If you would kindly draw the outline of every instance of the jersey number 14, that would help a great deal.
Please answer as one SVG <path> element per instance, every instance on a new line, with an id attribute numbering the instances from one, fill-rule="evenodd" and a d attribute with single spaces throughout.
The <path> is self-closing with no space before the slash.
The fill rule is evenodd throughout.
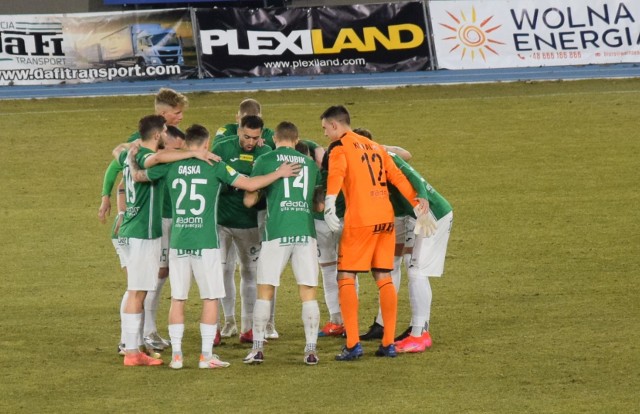
<path id="1" fill-rule="evenodd" d="M 302 188 L 303 195 L 303 199 L 306 200 L 308 193 L 308 166 L 303 166 L 298 176 L 295 177 L 292 181 L 291 187 L 296 188 Z M 284 185 L 284 194 L 285 198 L 291 198 L 290 181 L 288 176 L 283 179 Z"/>

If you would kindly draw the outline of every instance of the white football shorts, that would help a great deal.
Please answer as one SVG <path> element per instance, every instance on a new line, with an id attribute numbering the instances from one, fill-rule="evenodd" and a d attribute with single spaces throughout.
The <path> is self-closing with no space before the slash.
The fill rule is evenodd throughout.
<path id="1" fill-rule="evenodd" d="M 338 246 L 342 231 L 335 233 L 331 231 L 324 220 L 314 219 L 314 222 L 317 236 L 318 258 L 318 262 L 322 264 L 326 263 L 337 262 L 338 256 Z"/>
<path id="2" fill-rule="evenodd" d="M 395 217 L 394 221 L 395 225 L 396 245 L 404 245 L 404 248 L 407 249 L 414 247 L 415 241 L 414 229 L 415 227 L 416 219 L 411 216 L 407 215 L 408 216 Z"/>
<path id="3" fill-rule="evenodd" d="M 258 261 L 257 270 L 257 284 L 263 284 L 275 286 L 279 286 L 281 275 L 290 259 L 293 272 L 298 285 L 314 286 L 318 286 L 318 274 L 319 270 L 317 256 L 317 240 L 309 236 L 298 236 L 303 237 L 307 240 L 293 243 L 283 242 L 279 239 L 262 242 L 262 247 Z"/>
<path id="4" fill-rule="evenodd" d="M 127 267 L 128 283 L 128 290 L 141 291 L 152 291 L 156 289 L 158 277 L 161 241 L 160 238 L 152 239 L 145 239 L 129 238 L 129 244 L 120 246 L 124 254 Z"/>
<path id="5" fill-rule="evenodd" d="M 112 243 L 118 256 L 120 263 L 121 268 L 125 268 L 126 267 L 126 263 L 124 253 L 121 246 L 126 245 L 128 245 L 128 240 L 130 240 L 126 237 L 121 237 L 117 238 L 112 238 Z"/>
<path id="6" fill-rule="evenodd" d="M 447 247 L 453 220 L 453 212 L 451 212 L 437 221 L 437 229 L 435 234 L 429 238 L 423 237 L 416 237 L 415 245 L 413 251 L 411 261 L 411 268 L 417 268 L 418 274 L 423 276 L 436 277 L 440 277 L 443 273 Z"/>
<path id="7" fill-rule="evenodd" d="M 251 271 L 255 271 L 256 265 L 261 248 L 259 231 L 257 227 L 244 229 L 224 227 L 225 226 L 218 226 L 218 235 L 221 254 L 226 260 L 232 258 L 230 250 L 235 246 L 235 251 L 237 255 L 237 261 L 243 268 Z"/>
<path id="8" fill-rule="evenodd" d="M 201 299 L 219 299 L 225 297 L 225 292 L 222 269 L 220 249 L 207 249 L 189 250 L 175 249 L 171 248 L 169 253 L 171 265 L 169 276 L 171 287 L 171 295 L 173 299 L 180 300 L 187 300 L 191 284 L 191 277 L 193 276 L 199 289 Z"/>

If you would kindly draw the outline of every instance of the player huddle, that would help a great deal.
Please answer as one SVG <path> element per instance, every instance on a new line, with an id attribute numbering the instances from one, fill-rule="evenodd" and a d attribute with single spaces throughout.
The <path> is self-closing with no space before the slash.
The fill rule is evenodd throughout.
<path id="1" fill-rule="evenodd" d="M 265 360 L 265 342 L 279 337 L 275 324 L 277 290 L 282 272 L 289 261 L 298 285 L 305 338 L 303 361 L 308 365 L 318 364 L 317 336 L 346 336 L 346 344 L 335 359 L 342 362 L 360 358 L 364 353 L 360 340 L 382 339 L 375 356 L 394 357 L 399 353 L 421 352 L 432 345 L 428 326 L 432 298 L 428 277 L 441 276 L 453 215 L 450 204 L 401 158 L 411 158 L 407 151 L 375 143 L 367 130 L 351 130 L 349 113 L 344 106 L 332 106 L 320 115 L 321 126 L 330 143 L 327 150 L 313 141 L 301 140 L 295 124 L 284 120 L 272 130 L 264 127 L 259 103 L 251 98 L 241 102 L 235 123 L 220 128 L 213 140 L 205 127 L 195 124 L 181 132 L 177 127 L 188 104 L 186 96 L 169 89 L 161 89 L 155 97 L 155 114 L 141 118 L 137 132 L 112 151 L 115 159 L 106 171 L 99 217 L 103 223 L 111 208 L 110 195 L 120 169 L 123 177 L 117 191 L 118 212 L 111 237 L 127 275 L 127 288 L 121 303 L 121 339 L 119 347 L 126 366 L 163 365 L 161 351 L 172 348 L 171 369 L 183 368 L 184 308 L 193 278 L 203 303 L 200 325 L 202 343 L 199 368 L 222 368 L 230 365 L 213 352 L 222 337 L 238 336 L 240 341 L 253 344 L 243 363 L 258 364 Z M 371 272 L 379 289 L 381 311 L 368 332 L 360 336 L 358 322 L 357 274 Z M 407 268 L 412 314 L 410 328 L 395 338 L 398 291 L 403 258 Z M 167 278 L 171 286 L 171 304 L 168 321 L 169 341 L 160 337 L 155 321 L 160 292 Z M 320 269 L 330 320 L 320 329 L 320 310 L 315 296 Z M 234 276 L 237 264 L 240 268 L 241 323 L 238 329 L 235 316 L 236 285 Z"/>

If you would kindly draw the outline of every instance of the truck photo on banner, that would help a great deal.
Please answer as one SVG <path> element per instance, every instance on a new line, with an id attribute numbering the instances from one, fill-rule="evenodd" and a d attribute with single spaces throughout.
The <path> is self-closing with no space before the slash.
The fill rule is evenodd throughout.
<path id="1" fill-rule="evenodd" d="M 189 9 L 173 9 L 156 12 L 88 13 L 57 15 L 36 15 L 0 16 L 0 85 L 51 84 L 105 81 L 114 80 L 173 79 L 197 77 L 198 71 Z"/>
<path id="2" fill-rule="evenodd" d="M 429 1 L 429 7 L 438 67 L 448 69 L 464 69 L 598 64 L 640 62 L 640 1 L 602 0 L 568 0 L 560 2 L 553 0 L 495 0 L 439 1 Z"/>
<path id="3" fill-rule="evenodd" d="M 205 77 L 257 76 L 408 71 L 429 70 L 430 56 L 423 4 L 419 2 L 399 3 L 312 8 L 240 9 L 227 8 L 205 9 L 195 9 L 202 67 Z"/>

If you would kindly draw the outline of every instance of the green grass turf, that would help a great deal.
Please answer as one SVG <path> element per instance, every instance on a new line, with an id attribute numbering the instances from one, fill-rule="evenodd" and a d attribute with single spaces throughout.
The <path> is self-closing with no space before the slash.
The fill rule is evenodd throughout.
<path id="1" fill-rule="evenodd" d="M 118 308 L 125 283 L 109 239 L 109 225 L 101 225 L 96 218 L 103 172 L 110 160 L 110 151 L 133 131 L 140 117 L 152 112 L 152 96 L 0 101 L 1 150 L 0 155 L 0 260 L 3 265 L 0 329 L 0 412 L 223 412 L 399 412 L 532 413 L 635 412 L 639 406 L 640 372 L 638 282 L 640 244 L 638 107 L 640 80 L 615 80 L 416 87 L 381 90 L 343 90 L 208 94 L 192 94 L 182 127 L 198 121 L 212 130 L 232 120 L 239 101 L 249 95 L 261 101 L 267 127 L 286 119 L 297 123 L 303 136 L 326 146 L 318 117 L 331 104 L 346 104 L 352 112 L 352 126 L 369 128 L 380 142 L 403 146 L 414 154 L 411 163 L 453 204 L 455 217 L 444 278 L 432 280 L 434 298 L 431 323 L 434 348 L 420 355 L 402 355 L 394 360 L 374 358 L 374 343 L 365 343 L 365 358 L 350 364 L 332 361 L 343 343 L 341 339 L 319 339 L 320 365 L 309 368 L 302 363 L 303 337 L 299 300 L 290 271 L 284 276 L 277 303 L 277 326 L 282 338 L 269 342 L 263 366 L 244 366 L 241 361 L 249 348 L 229 339 L 216 351 L 233 365 L 226 370 L 204 371 L 195 368 L 199 345 L 198 317 L 200 308 L 195 290 L 187 307 L 187 329 L 184 344 L 186 368 L 178 372 L 166 368 L 125 368 L 114 350 L 119 338 Z M 370 276 L 361 277 L 361 331 L 370 324 L 377 308 L 377 294 Z M 410 317 L 405 278 L 399 295 L 398 332 L 406 326 Z M 169 290 L 164 288 L 158 323 L 165 337 Z M 323 323 L 328 319 L 322 291 L 318 290 Z"/>

